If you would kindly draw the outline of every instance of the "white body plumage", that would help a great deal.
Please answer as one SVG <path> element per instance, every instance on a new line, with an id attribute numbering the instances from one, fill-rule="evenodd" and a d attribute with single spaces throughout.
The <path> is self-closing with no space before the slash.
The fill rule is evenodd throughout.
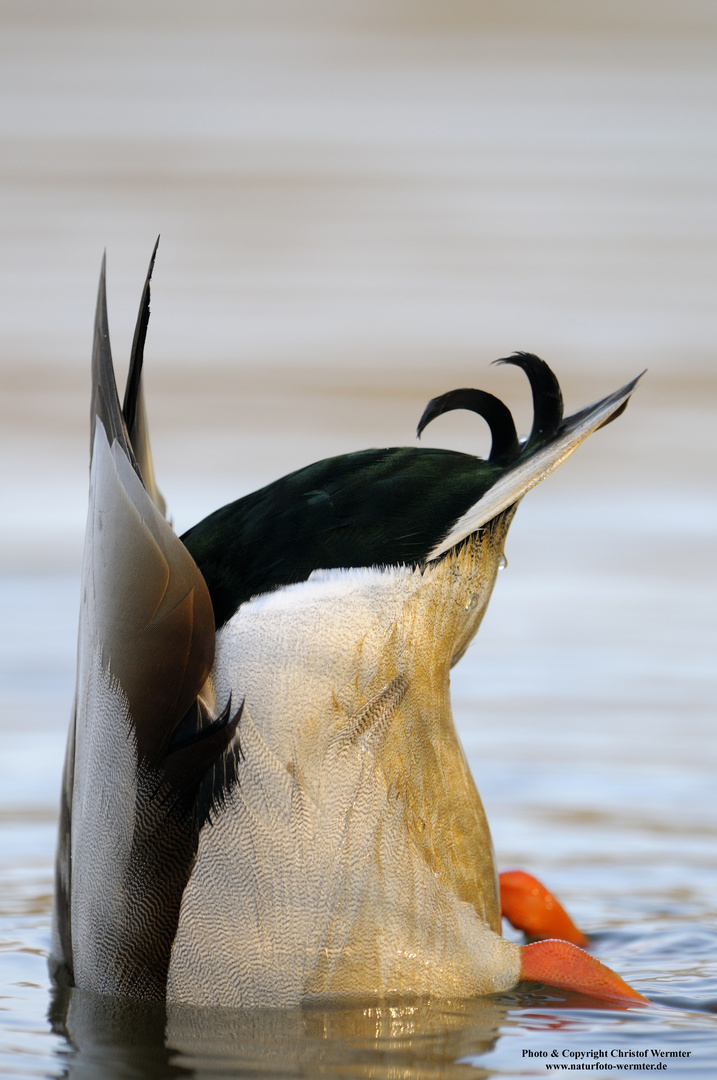
<path id="1" fill-rule="evenodd" d="M 286 1004 L 317 996 L 401 993 L 465 996 L 509 989 L 520 977 L 518 947 L 500 937 L 491 844 L 482 806 L 454 731 L 449 700 L 449 669 L 477 630 L 491 592 L 508 521 L 484 540 L 421 572 L 403 568 L 317 572 L 307 581 L 247 602 L 219 633 L 212 679 L 218 699 L 245 700 L 239 735 L 245 758 L 240 781 L 211 827 L 200 836 L 197 860 L 184 895 L 169 972 L 168 997 L 201 1004 L 246 1005 Z"/>

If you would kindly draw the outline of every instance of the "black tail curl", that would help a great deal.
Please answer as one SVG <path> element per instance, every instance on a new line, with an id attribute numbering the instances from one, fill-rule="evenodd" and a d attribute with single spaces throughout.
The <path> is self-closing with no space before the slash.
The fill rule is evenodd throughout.
<path id="1" fill-rule="evenodd" d="M 518 366 L 529 378 L 533 399 L 534 419 L 529 437 L 522 445 L 519 441 L 511 412 L 503 402 L 492 394 L 476 389 L 464 388 L 451 391 L 432 399 L 427 405 L 417 427 L 418 439 L 429 422 L 438 416 L 457 409 L 467 409 L 483 417 L 490 426 L 492 441 L 488 462 L 504 465 L 516 461 L 519 457 L 529 455 L 556 436 L 563 422 L 563 399 L 558 380 L 548 365 L 535 354 L 519 351 L 509 357 L 498 359 L 494 363 Z"/>

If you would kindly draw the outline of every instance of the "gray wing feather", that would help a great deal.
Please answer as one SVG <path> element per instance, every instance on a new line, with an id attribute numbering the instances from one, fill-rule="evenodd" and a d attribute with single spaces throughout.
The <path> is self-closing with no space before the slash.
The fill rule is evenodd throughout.
<path id="1" fill-rule="evenodd" d="M 144 485 L 140 458 L 147 463 L 145 448 L 137 457 L 118 400 L 108 332 L 103 260 L 97 307 L 92 366 L 92 437 L 89 506 L 83 566 L 76 703 L 66 762 L 58 855 L 54 939 L 55 958 L 78 986 L 100 992 L 164 997 L 167 967 L 182 896 L 196 848 L 196 829 L 190 815 L 174 806 L 170 770 L 165 770 L 172 736 L 205 687 L 213 660 L 215 636 L 212 606 L 203 576 Z M 148 453 L 148 441 L 141 433 L 144 419 L 133 426 Z"/>

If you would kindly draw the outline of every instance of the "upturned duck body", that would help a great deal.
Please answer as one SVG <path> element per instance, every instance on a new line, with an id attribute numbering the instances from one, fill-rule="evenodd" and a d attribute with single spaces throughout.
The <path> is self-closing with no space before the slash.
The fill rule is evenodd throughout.
<path id="1" fill-rule="evenodd" d="M 484 810 L 454 729 L 449 698 L 449 674 L 481 624 L 519 499 L 565 460 L 589 434 L 624 410 L 637 379 L 592 406 L 564 419 L 561 391 L 548 365 L 530 353 L 502 361 L 522 368 L 530 381 L 536 414 L 528 440 L 520 442 L 508 408 L 490 394 L 464 388 L 431 400 L 419 424 L 457 407 L 479 412 L 491 427 L 492 449 L 487 459 L 419 446 L 366 451 L 314 463 L 216 512 L 178 539 L 164 516 L 164 504 L 154 480 L 141 382 L 152 264 L 146 279 L 122 407 L 115 384 L 106 313 L 104 264 L 100 280 L 93 351 L 88 529 L 83 563 L 76 694 L 65 765 L 58 846 L 53 951 L 58 975 L 89 991 L 225 1006 L 289 1005 L 311 998 L 396 994 L 454 997 L 500 992 L 532 977 L 607 997 L 642 1000 L 615 975 L 579 949 L 563 940 L 522 947 L 500 936 L 501 898 Z M 515 923 L 576 941 L 544 912 L 557 909 L 535 881 L 514 875 L 503 880 L 503 905 Z M 536 929 L 525 911 L 537 903 L 541 910 Z"/>

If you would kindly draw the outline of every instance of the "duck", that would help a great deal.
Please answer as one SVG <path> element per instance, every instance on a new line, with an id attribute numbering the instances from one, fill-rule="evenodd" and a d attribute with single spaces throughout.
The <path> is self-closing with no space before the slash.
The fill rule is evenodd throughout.
<path id="1" fill-rule="evenodd" d="M 530 434 L 520 440 L 508 406 L 488 392 L 463 387 L 432 398 L 418 423 L 418 437 L 433 418 L 456 409 L 471 410 L 490 426 L 492 445 L 487 458 L 418 446 L 365 450 L 310 464 L 211 514 L 180 537 L 173 530 L 154 474 L 142 377 L 156 245 L 142 292 L 123 402 L 118 394 L 109 339 L 104 258 L 101 269 L 93 340 L 89 503 L 82 572 L 76 687 L 62 781 L 53 906 L 52 967 L 57 982 L 98 993 L 213 1007 L 286 1007 L 303 1003 L 398 995 L 449 998 L 505 993 L 525 979 L 631 1005 L 646 999 L 581 947 L 588 943 L 550 891 L 520 870 L 498 877 L 487 818 L 453 724 L 449 675 L 480 627 L 500 566 L 507 532 L 521 498 L 569 457 L 589 435 L 621 415 L 639 379 L 566 418 L 559 383 L 546 362 L 523 351 L 498 361 L 523 370 L 532 390 L 534 417 Z M 525 946 L 501 936 L 502 914 L 527 935 Z"/>

